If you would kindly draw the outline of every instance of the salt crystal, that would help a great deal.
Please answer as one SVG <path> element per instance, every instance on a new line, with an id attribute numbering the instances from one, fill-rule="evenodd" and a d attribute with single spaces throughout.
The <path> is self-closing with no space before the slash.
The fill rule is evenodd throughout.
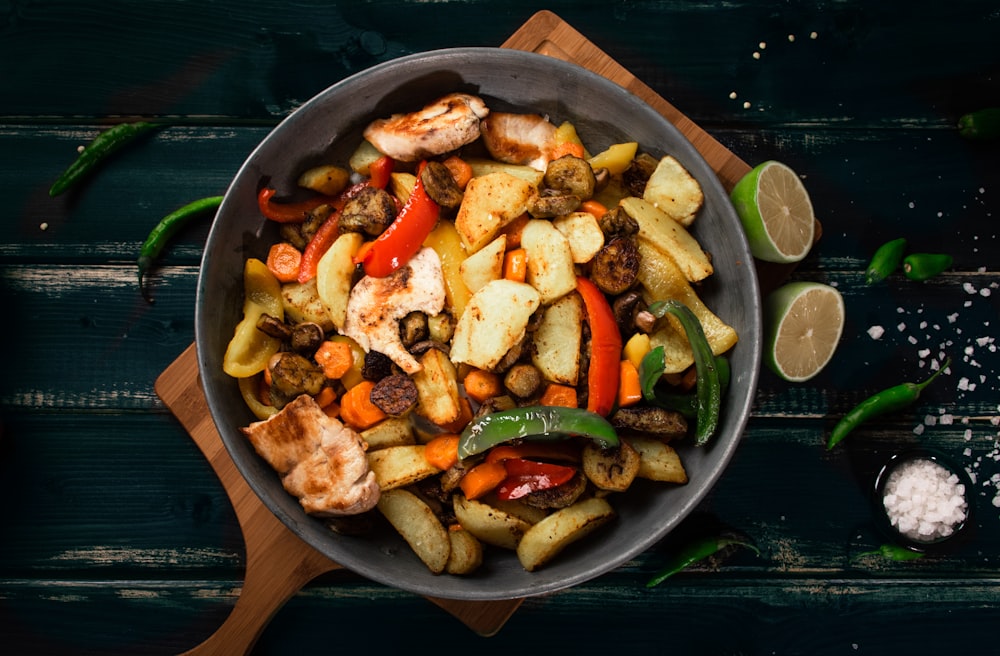
<path id="1" fill-rule="evenodd" d="M 884 334 L 884 327 L 877 325 L 872 325 L 867 331 L 868 334 L 872 339 L 877 340 L 881 338 Z"/>
<path id="2" fill-rule="evenodd" d="M 900 332 L 904 331 L 906 327 L 905 323 L 902 322 L 897 325 L 897 330 Z"/>

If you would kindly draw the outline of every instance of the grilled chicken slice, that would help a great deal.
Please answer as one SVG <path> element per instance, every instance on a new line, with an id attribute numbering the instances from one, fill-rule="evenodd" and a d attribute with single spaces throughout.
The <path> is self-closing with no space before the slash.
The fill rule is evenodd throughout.
<path id="1" fill-rule="evenodd" d="M 306 512 L 313 515 L 331 517 L 360 514 L 373 508 L 379 499 L 380 489 L 369 466 L 365 450 L 367 446 L 358 434 L 334 418 L 327 416 L 311 396 L 303 394 L 289 403 L 279 412 L 266 420 L 255 422 L 242 430 L 257 451 L 279 474 L 286 491 L 297 497 Z"/>
<path id="2" fill-rule="evenodd" d="M 364 137 L 382 153 L 400 161 L 415 161 L 455 150 L 476 140 L 480 135 L 480 120 L 489 114 L 489 110 L 480 97 L 462 93 L 452 93 L 436 100 L 416 112 L 393 115 L 385 119 L 377 119 L 365 128 Z"/>
<path id="3" fill-rule="evenodd" d="M 521 114 L 494 112 L 481 122 L 481 132 L 484 143 L 493 158 L 506 163 L 530 166 L 536 170 L 545 171 L 551 158 L 551 154 L 555 145 L 556 127 L 544 117 L 536 114 Z"/>
<path id="4" fill-rule="evenodd" d="M 417 359 L 406 349 L 401 339 L 399 321 L 412 312 L 422 312 L 428 316 L 434 316 L 442 311 L 445 301 L 445 289 L 440 259 L 433 249 L 424 247 L 403 266 L 384 278 L 366 276 L 357 283 L 350 293 L 343 333 L 357 342 L 366 352 L 377 351 L 387 356 L 409 375 L 422 369 Z"/>

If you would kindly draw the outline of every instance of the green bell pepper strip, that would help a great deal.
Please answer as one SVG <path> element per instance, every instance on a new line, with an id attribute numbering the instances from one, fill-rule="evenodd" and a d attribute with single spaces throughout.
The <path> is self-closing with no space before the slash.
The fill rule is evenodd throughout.
<path id="1" fill-rule="evenodd" d="M 461 433 L 457 455 L 462 459 L 481 453 L 497 445 L 520 439 L 554 439 L 569 436 L 579 436 L 591 439 L 602 448 L 612 448 L 620 445 L 617 433 L 610 423 L 598 414 L 579 408 L 540 406 L 530 406 L 495 412 L 484 416 L 470 423 Z"/>
<path id="2" fill-rule="evenodd" d="M 697 386 L 696 390 L 698 405 L 695 432 L 695 445 L 700 446 L 706 445 L 717 430 L 721 407 L 721 386 L 719 373 L 713 352 L 705 336 L 700 321 L 688 307 L 675 300 L 653 302 L 647 310 L 659 319 L 669 313 L 678 319 L 691 345 L 697 372 Z"/>
<path id="3" fill-rule="evenodd" d="M 143 298 L 148 302 L 153 302 L 143 285 L 143 280 L 146 273 L 152 266 L 155 260 L 171 238 L 185 225 L 195 217 L 211 210 L 215 210 L 222 204 L 223 196 L 212 196 L 193 201 L 181 207 L 162 218 L 148 235 L 140 250 L 140 255 L 137 262 L 138 274 L 138 284 Z"/>
<path id="4" fill-rule="evenodd" d="M 865 279 L 867 285 L 874 284 L 883 280 L 896 271 L 901 264 L 907 243 L 906 238 L 898 238 L 882 244 L 874 253 L 866 270 Z"/>
<path id="5" fill-rule="evenodd" d="M 698 397 L 696 393 L 673 393 L 655 388 L 663 373 L 664 365 L 663 346 L 658 346 L 645 355 L 640 364 L 640 382 L 644 399 L 653 404 L 666 409 L 680 412 L 686 419 L 696 419 L 698 408 Z M 725 393 L 731 379 L 731 368 L 727 357 L 721 356 L 715 356 L 715 362 L 719 375 L 721 393 Z"/>
<path id="6" fill-rule="evenodd" d="M 694 541 L 685 547 L 672 558 L 666 567 L 662 569 L 645 584 L 647 588 L 655 587 L 668 578 L 694 564 L 717 553 L 730 546 L 739 546 L 751 549 L 756 555 L 760 554 L 759 548 L 750 542 L 729 537 L 714 536 Z"/>
<path id="7" fill-rule="evenodd" d="M 937 378 L 950 364 L 950 357 L 935 373 L 921 383 L 906 382 L 883 390 L 873 395 L 853 408 L 836 424 L 829 437 L 827 443 L 828 450 L 833 448 L 858 426 L 868 419 L 905 408 L 915 402 L 919 398 L 921 391 Z"/>
<path id="8" fill-rule="evenodd" d="M 114 153 L 141 136 L 163 126 L 157 123 L 141 121 L 129 123 L 120 123 L 102 132 L 81 151 L 78 156 L 50 187 L 49 194 L 52 197 L 58 196 L 75 185 L 94 170 L 104 161 Z"/>

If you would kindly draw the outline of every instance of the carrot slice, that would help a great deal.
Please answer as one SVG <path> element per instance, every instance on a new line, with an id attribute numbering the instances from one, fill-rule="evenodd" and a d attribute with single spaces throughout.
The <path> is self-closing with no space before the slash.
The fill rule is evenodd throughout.
<path id="1" fill-rule="evenodd" d="M 476 499 L 495 489 L 507 476 L 506 468 L 503 462 L 482 462 L 468 471 L 462 478 L 459 485 L 467 499 Z"/>

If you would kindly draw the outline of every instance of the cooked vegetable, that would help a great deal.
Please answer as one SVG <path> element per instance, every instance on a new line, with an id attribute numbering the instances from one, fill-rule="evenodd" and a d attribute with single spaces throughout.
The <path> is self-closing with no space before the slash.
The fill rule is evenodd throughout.
<path id="1" fill-rule="evenodd" d="M 80 182 L 116 152 L 140 137 L 165 126 L 160 124 L 146 121 L 118 124 L 102 132 L 82 150 L 74 161 L 64 172 L 59 175 L 49 190 L 49 196 L 54 197 L 63 193 Z"/>
<path id="2" fill-rule="evenodd" d="M 447 529 L 443 526 L 429 506 L 417 496 L 405 489 L 384 490 L 377 504 L 379 510 L 400 534 L 429 569 L 436 574 L 445 570 L 451 554 L 451 544 Z"/>
<path id="3" fill-rule="evenodd" d="M 392 223 L 396 216 L 397 209 L 393 197 L 386 191 L 373 185 L 364 189 L 348 201 L 341 212 L 339 228 L 342 232 L 354 232 L 361 233 L 371 236 L 378 236 Z"/>
<path id="4" fill-rule="evenodd" d="M 466 498 L 470 500 L 475 500 L 494 490 L 508 475 L 502 462 L 483 462 L 469 469 L 462 478 L 459 485 Z"/>
<path id="5" fill-rule="evenodd" d="M 615 511 L 605 499 L 598 497 L 593 497 L 555 512 L 528 529 L 518 544 L 517 549 L 518 558 L 524 568 L 529 571 L 534 571 L 549 561 L 569 545 L 590 533 L 615 517 Z"/>
<path id="6" fill-rule="evenodd" d="M 577 408 L 528 406 L 489 414 L 470 423 L 462 433 L 459 448 L 459 457 L 464 458 L 481 453 L 496 445 L 503 444 L 519 439 L 552 439 L 569 436 L 585 437 L 605 447 L 612 447 L 618 445 L 618 437 L 612 426 L 601 416 L 593 412 Z"/>
<path id="7" fill-rule="evenodd" d="M 598 489 L 613 492 L 622 492 L 628 489 L 633 481 L 639 473 L 641 460 L 640 454 L 626 441 L 622 441 L 618 448 L 605 449 L 595 444 L 585 444 L 582 457 L 582 468 L 587 477 Z"/>
<path id="8" fill-rule="evenodd" d="M 874 555 L 880 556 L 889 560 L 899 562 L 903 562 L 923 558 L 926 553 L 917 551 L 893 544 L 882 544 L 877 549 L 857 554 L 856 558 L 861 558 Z"/>
<path id="9" fill-rule="evenodd" d="M 162 218 L 148 235 L 140 250 L 138 261 L 138 285 L 143 296 L 148 302 L 152 302 L 143 285 L 144 276 L 171 238 L 194 218 L 219 207 L 223 199 L 223 196 L 212 196 L 193 201 L 181 207 Z"/>
<path id="10" fill-rule="evenodd" d="M 619 366 L 622 342 L 615 318 L 605 297 L 593 282 L 586 278 L 580 276 L 577 281 L 577 289 L 583 300 L 591 336 L 590 343 L 590 361 L 588 369 L 587 394 L 587 410 L 603 416 L 608 414 L 616 401 L 618 386 Z"/>
<path id="11" fill-rule="evenodd" d="M 369 465 L 374 473 L 379 486 L 383 491 L 405 487 L 435 475 L 441 471 L 426 459 L 424 444 L 392 446 L 373 450 L 367 454 Z"/>
<path id="12" fill-rule="evenodd" d="M 265 370 L 268 360 L 279 350 L 281 343 L 279 339 L 272 337 L 257 329 L 257 323 L 262 314 L 267 314 L 282 320 L 284 313 L 279 283 L 268 270 L 264 263 L 254 258 L 248 258 L 244 268 L 244 299 L 243 318 L 235 329 L 233 338 L 229 343 L 223 359 L 223 369 L 227 374 L 236 378 L 247 378 Z"/>
<path id="13" fill-rule="evenodd" d="M 258 193 L 258 209 L 264 217 L 270 220 L 281 223 L 301 223 L 306 220 L 309 214 L 317 208 L 323 205 L 337 205 L 341 197 L 318 195 L 308 199 L 294 202 L 282 203 L 274 202 L 273 198 L 277 193 L 275 189 L 264 186 Z"/>
<path id="14" fill-rule="evenodd" d="M 882 244 L 874 253 L 866 270 L 865 276 L 866 284 L 870 285 L 882 281 L 898 269 L 902 261 L 907 242 L 906 238 L 898 238 Z"/>
<path id="15" fill-rule="evenodd" d="M 642 198 L 662 211 L 673 220 L 685 226 L 690 226 L 704 202 L 704 196 L 700 185 L 674 157 L 667 155 L 660 160 L 644 187 Z"/>
<path id="16" fill-rule="evenodd" d="M 590 275 L 592 280 L 605 294 L 618 295 L 627 291 L 636 284 L 640 267 L 641 257 L 635 240 L 627 237 L 615 237 L 603 245 L 593 258 Z"/>
<path id="17" fill-rule="evenodd" d="M 341 416 L 344 422 L 356 430 L 363 430 L 372 426 L 388 416 L 384 412 L 371 402 L 371 392 L 374 387 L 374 383 L 370 381 L 361 381 L 361 382 L 347 390 L 341 398 Z"/>
<path id="18" fill-rule="evenodd" d="M 370 401 L 387 415 L 394 417 L 403 416 L 417 405 L 419 394 L 416 384 L 410 376 L 401 373 L 387 376 L 376 382 L 370 394 Z"/>
<path id="19" fill-rule="evenodd" d="M 277 242 L 270 247 L 266 261 L 267 267 L 280 282 L 291 282 L 297 280 L 299 273 L 302 254 L 297 248 L 288 242 Z"/>
<path id="20" fill-rule="evenodd" d="M 917 401 L 922 391 L 950 366 L 950 357 L 930 377 L 919 383 L 906 382 L 883 390 L 873 395 L 853 408 L 840 419 L 833 429 L 827 442 L 827 449 L 832 449 L 857 427 L 869 419 L 902 409 Z"/>
<path id="21" fill-rule="evenodd" d="M 443 471 L 449 469 L 459 462 L 458 453 L 459 435 L 445 434 L 434 438 L 425 445 L 424 456 L 430 464 Z"/>
<path id="22" fill-rule="evenodd" d="M 654 435 L 663 440 L 679 439 L 685 436 L 688 430 L 688 424 L 684 417 L 681 413 L 659 407 L 647 406 L 635 406 L 631 407 L 620 407 L 608 418 L 614 428 L 625 431 L 644 433 Z"/>

